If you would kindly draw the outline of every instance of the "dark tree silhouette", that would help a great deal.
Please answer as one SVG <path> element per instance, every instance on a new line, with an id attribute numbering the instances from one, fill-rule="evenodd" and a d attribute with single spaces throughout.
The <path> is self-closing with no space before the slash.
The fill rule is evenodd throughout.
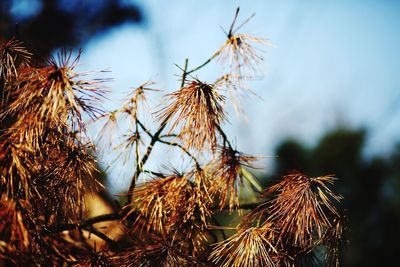
<path id="1" fill-rule="evenodd" d="M 283 175 L 287 170 L 296 169 L 315 175 L 331 173 L 340 179 L 335 184 L 335 191 L 343 195 L 344 199 L 341 203 L 346 211 L 349 230 L 346 234 L 349 242 L 344 258 L 344 266 L 397 266 L 398 258 L 396 250 L 400 236 L 399 226 L 400 222 L 399 208 L 400 182 L 400 146 L 395 147 L 394 152 L 387 157 L 376 156 L 368 160 L 362 154 L 367 134 L 365 130 L 338 129 L 324 135 L 315 147 L 307 148 L 299 142 L 292 139 L 282 142 L 277 149 L 276 175 Z"/>
<path id="2" fill-rule="evenodd" d="M 0 3 L 0 31 L 3 38 L 8 39 L 15 35 L 19 35 L 18 38 L 26 43 L 31 51 L 40 58 L 45 57 L 50 54 L 53 49 L 63 47 L 72 47 L 81 46 L 95 35 L 127 22 L 136 23 L 141 23 L 144 21 L 142 12 L 139 7 L 133 4 L 126 4 L 126 1 L 116 0 L 107 0 L 101 1 L 91 0 L 87 1 L 73 0 L 68 1 L 54 0 L 39 0 L 37 4 L 41 7 L 37 13 L 21 20 L 10 12 L 14 1 L 10 0 L 2 0 Z"/>

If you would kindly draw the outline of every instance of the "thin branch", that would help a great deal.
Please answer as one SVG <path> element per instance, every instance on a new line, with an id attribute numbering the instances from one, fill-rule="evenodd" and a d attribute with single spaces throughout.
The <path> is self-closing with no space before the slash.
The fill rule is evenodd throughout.
<path id="1" fill-rule="evenodd" d="M 112 214 L 107 214 L 101 215 L 84 220 L 86 221 L 81 222 L 81 225 L 87 226 L 92 225 L 96 223 L 108 221 L 112 221 L 121 219 L 122 217 L 120 213 L 110 213 Z"/>
<path id="2" fill-rule="evenodd" d="M 147 173 L 161 178 L 165 177 L 165 175 L 161 173 L 152 171 L 150 170 L 144 170 L 146 169 L 142 170 L 143 173 Z"/>
<path id="3" fill-rule="evenodd" d="M 246 204 L 241 204 L 239 205 L 239 209 L 250 210 L 252 210 L 256 208 L 260 205 L 264 203 L 244 203 Z"/>
<path id="4" fill-rule="evenodd" d="M 140 155 L 139 148 L 139 139 L 140 139 L 138 123 L 138 121 L 136 117 L 135 124 L 136 135 L 139 136 L 139 138 L 136 138 L 135 141 L 135 153 L 136 165 L 136 169 L 140 168 L 142 166 L 138 166 L 140 165 L 139 159 Z"/>
<path id="5" fill-rule="evenodd" d="M 216 57 L 219 55 L 222 50 L 218 50 L 217 52 L 208 59 L 202 64 L 195 68 L 189 71 L 188 70 L 186 74 L 189 75 L 197 71 L 205 66 L 209 63 Z"/>
<path id="6" fill-rule="evenodd" d="M 59 225 L 49 230 L 52 234 L 57 233 L 65 231 L 70 230 L 80 229 L 88 231 L 90 233 L 92 233 L 103 240 L 112 248 L 118 248 L 119 246 L 117 242 L 111 239 L 106 235 L 95 228 L 91 225 L 79 224 L 67 223 L 69 224 L 65 224 Z"/>
<path id="7" fill-rule="evenodd" d="M 153 135 L 151 133 L 144 125 L 141 121 L 137 119 L 136 121 L 139 126 L 141 127 L 144 132 L 152 138 L 153 138 Z"/>
<path id="8" fill-rule="evenodd" d="M 140 175 L 142 171 L 142 168 L 147 161 L 152 151 L 153 147 L 155 144 L 159 139 L 159 137 L 166 126 L 170 116 L 167 116 L 161 123 L 157 131 L 153 136 L 148 147 L 147 148 L 146 152 L 143 157 L 139 164 L 137 164 L 135 173 L 131 180 L 131 182 L 128 193 L 130 194 L 129 201 L 132 202 L 133 197 L 132 193 L 136 185 L 136 181 Z M 181 87 L 183 87 L 185 83 L 187 73 L 188 59 L 186 59 L 183 71 L 182 78 Z"/>
<path id="9" fill-rule="evenodd" d="M 227 238 L 227 237 L 224 230 L 221 225 L 217 220 L 216 218 L 212 216 L 211 219 L 214 223 L 215 224 L 217 224 L 215 225 L 219 227 L 215 228 L 216 230 L 220 230 L 222 236 L 225 241 Z"/>
<path id="10" fill-rule="evenodd" d="M 178 143 L 172 142 L 167 141 L 159 139 L 158 142 L 168 145 L 177 147 L 179 148 L 190 157 L 195 162 L 196 166 L 197 169 L 201 169 L 200 164 L 196 158 L 196 157 L 191 154 L 187 149 Z"/>
<path id="11" fill-rule="evenodd" d="M 119 244 L 115 241 L 110 238 L 106 235 L 98 230 L 92 226 L 85 226 L 87 227 L 81 226 L 81 228 L 88 231 L 90 233 L 88 234 L 93 234 L 105 241 L 108 245 L 112 248 L 118 249 L 119 248 Z"/>
<path id="12" fill-rule="evenodd" d="M 159 139 L 160 137 L 160 139 L 170 137 L 177 137 L 180 135 L 176 134 L 163 134 L 165 135 L 160 135 Z"/>
<path id="13" fill-rule="evenodd" d="M 218 124 L 215 124 L 215 125 L 217 129 L 221 135 L 223 139 L 224 145 L 228 144 L 229 148 L 233 150 L 233 148 L 227 137 L 225 133 L 222 129 Z"/>
<path id="14" fill-rule="evenodd" d="M 188 74 L 187 70 L 188 66 L 188 58 L 186 58 L 185 61 L 182 75 L 181 88 L 184 86 L 186 79 L 186 78 Z"/>
<path id="15" fill-rule="evenodd" d="M 240 210 L 252 210 L 256 208 L 260 205 L 264 203 L 263 202 L 260 202 L 256 203 L 250 203 L 240 204 L 238 208 Z M 223 211 L 227 210 L 228 211 L 232 211 L 227 204 L 226 206 L 225 206 L 221 208 L 217 206 L 216 207 L 212 207 L 211 210 L 217 211 Z"/>

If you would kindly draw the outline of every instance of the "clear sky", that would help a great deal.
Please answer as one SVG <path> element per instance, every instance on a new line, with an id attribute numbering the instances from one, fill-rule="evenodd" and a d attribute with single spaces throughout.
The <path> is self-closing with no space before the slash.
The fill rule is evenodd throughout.
<path id="1" fill-rule="evenodd" d="M 274 156 L 274 149 L 277 143 L 287 137 L 294 137 L 311 145 L 324 133 L 340 125 L 355 127 L 365 127 L 369 130 L 367 154 L 377 153 L 384 154 L 390 151 L 394 143 L 400 141 L 400 76 L 398 72 L 400 68 L 400 1 L 364 0 L 321 1 L 315 0 L 269 1 L 262 0 L 240 1 L 225 0 L 179 1 L 172 0 L 164 1 L 149 0 L 140 2 L 145 14 L 146 22 L 144 26 L 125 25 L 92 40 L 84 49 L 81 68 L 87 70 L 110 68 L 114 81 L 110 85 L 113 91 L 110 97 L 113 103 L 105 105 L 111 109 L 117 106 L 123 94 L 131 88 L 151 79 L 158 83 L 157 87 L 170 92 L 177 89 L 178 83 L 174 74 L 180 74 L 174 63 L 181 65 L 187 56 L 191 67 L 200 64 L 211 55 L 223 44 L 225 36 L 219 26 L 228 28 L 237 6 L 241 7 L 240 21 L 256 12 L 256 16 L 241 29 L 240 33 L 250 33 L 270 40 L 275 46 L 265 48 L 264 79 L 252 82 L 252 88 L 262 99 L 251 97 L 244 102 L 249 122 L 245 122 L 230 111 L 230 124 L 224 126 L 235 141 L 239 150 L 256 155 Z M 216 64 L 199 73 L 199 79 L 211 81 L 222 72 L 220 67 Z M 116 188 L 125 186 L 114 170 L 110 178 L 119 179 Z M 274 159 L 267 158 L 261 163 L 269 169 Z"/>

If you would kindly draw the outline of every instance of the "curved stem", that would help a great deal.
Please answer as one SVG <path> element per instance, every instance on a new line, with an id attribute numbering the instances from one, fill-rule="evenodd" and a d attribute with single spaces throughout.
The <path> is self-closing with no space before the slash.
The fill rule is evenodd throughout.
<path id="1" fill-rule="evenodd" d="M 223 239 L 226 240 L 227 238 L 227 237 L 225 233 L 224 229 L 220 228 L 217 229 L 220 230 L 221 234 Z M 211 219 L 214 223 L 215 224 L 219 227 L 221 227 L 221 225 L 217 220 L 215 217 L 211 217 Z"/>
<path id="2" fill-rule="evenodd" d="M 202 64 L 195 68 L 187 72 L 187 75 L 191 75 L 190 74 L 197 71 L 205 66 L 212 61 L 215 57 L 219 55 L 222 50 L 218 50 L 215 54 L 208 59 Z"/>
<path id="3" fill-rule="evenodd" d="M 118 220 L 122 218 L 122 217 L 120 213 L 109 213 L 111 214 L 107 214 L 101 215 L 84 220 L 86 221 L 81 222 L 81 225 L 91 225 L 100 222 Z"/>
<path id="4" fill-rule="evenodd" d="M 139 126 L 141 127 L 144 132 L 152 138 L 153 138 L 153 135 L 151 133 L 144 125 L 141 121 L 137 119 L 136 121 Z"/>
<path id="5" fill-rule="evenodd" d="M 58 225 L 58 226 L 50 230 L 51 233 L 58 233 L 64 231 L 78 229 L 86 230 L 87 231 L 91 234 L 93 234 L 105 241 L 111 248 L 118 248 L 118 243 L 110 238 L 106 235 L 95 228 L 92 225 L 80 224 L 69 223 L 69 224 Z"/>
<path id="6" fill-rule="evenodd" d="M 139 136 L 139 138 L 136 138 L 135 143 L 135 151 L 136 165 L 136 169 L 140 168 L 139 163 L 140 165 L 139 159 L 140 155 L 139 148 L 139 141 L 140 139 L 139 130 L 138 121 L 136 117 L 135 123 L 135 127 L 136 135 Z"/>
<path id="7" fill-rule="evenodd" d="M 190 157 L 195 162 L 196 166 L 197 169 L 201 169 L 200 164 L 194 155 L 193 155 L 184 147 L 178 143 L 165 141 L 160 139 L 159 138 L 158 142 L 168 145 L 177 147 L 179 148 Z"/>
<path id="8" fill-rule="evenodd" d="M 262 202 L 250 203 L 241 204 L 239 205 L 238 210 L 252 210 L 258 207 L 262 204 L 265 204 Z M 216 211 L 222 211 L 227 210 L 225 211 L 230 211 L 230 209 L 228 205 L 225 206 L 221 208 L 219 207 L 212 207 L 211 210 Z"/>
<path id="9" fill-rule="evenodd" d="M 229 147 L 229 148 L 233 150 L 233 148 L 227 137 L 225 133 L 220 126 L 221 125 L 216 124 L 215 125 L 217 129 L 221 135 L 223 139 L 224 145 L 226 145 L 226 143 Z"/>
<path id="10" fill-rule="evenodd" d="M 160 138 L 174 137 L 178 137 L 180 135 L 176 134 L 163 134 L 165 135 L 161 135 Z"/>
<path id="11" fill-rule="evenodd" d="M 143 173 L 147 173 L 155 176 L 158 177 L 162 178 L 166 176 L 165 175 L 161 173 L 152 171 L 150 170 L 144 170 L 146 169 L 142 170 Z"/>
<path id="12" fill-rule="evenodd" d="M 136 181 L 140 175 L 143 170 L 142 169 L 144 165 L 147 161 L 152 151 L 153 147 L 155 144 L 159 139 L 159 137 L 166 126 L 168 121 L 170 118 L 170 116 L 167 116 L 161 123 L 157 131 L 153 136 L 148 147 L 147 148 L 146 152 L 141 160 L 139 164 L 137 164 L 135 173 L 132 178 L 128 193 L 130 194 L 129 201 L 130 202 L 132 202 L 133 197 L 132 193 L 136 185 Z M 183 87 L 184 86 L 187 74 L 188 58 L 187 60 L 186 58 L 182 76 L 181 87 Z"/>
<path id="13" fill-rule="evenodd" d="M 188 74 L 187 70 L 188 66 L 188 60 L 186 57 L 183 70 L 181 85 L 181 89 L 184 85 L 186 80 L 186 78 Z"/>

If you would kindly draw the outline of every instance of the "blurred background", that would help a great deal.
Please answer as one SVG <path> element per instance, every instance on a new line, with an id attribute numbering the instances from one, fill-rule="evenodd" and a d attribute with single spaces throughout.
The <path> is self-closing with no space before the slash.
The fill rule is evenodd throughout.
<path id="1" fill-rule="evenodd" d="M 294 168 L 312 176 L 335 174 L 339 179 L 334 189 L 345 197 L 342 205 L 347 212 L 349 230 L 345 233 L 349 243 L 343 255 L 345 266 L 399 266 L 400 238 L 400 78 L 398 71 L 400 67 L 400 1 L 363 0 L 319 1 L 315 0 L 267 1 L 262 0 L 244 1 L 195 1 L 71 0 L 0 0 L 0 37 L 6 39 L 16 35 L 38 56 L 47 56 L 64 47 L 83 49 L 80 69 L 84 71 L 110 69 L 113 81 L 108 84 L 112 90 L 105 108 L 111 110 L 117 107 L 126 92 L 148 80 L 158 82 L 155 87 L 170 92 L 177 89 L 179 69 L 173 64 L 182 65 L 187 56 L 191 67 L 197 66 L 212 55 L 224 42 L 226 37 L 220 27 L 228 29 L 237 6 L 241 8 L 239 22 L 253 14 L 257 14 L 239 31 L 270 40 L 274 46 L 265 47 L 265 62 L 262 66 L 264 77 L 253 82 L 251 86 L 258 96 L 247 96 L 242 103 L 248 120 L 239 117 L 230 109 L 230 124 L 224 125 L 239 150 L 250 154 L 265 156 L 258 165 L 266 168 L 262 178 L 264 184 Z M 113 193 L 126 190 L 128 180 L 121 177 L 115 168 L 109 168 L 108 178 Z M 210 80 L 222 73 L 218 65 L 214 64 L 198 73 L 202 80 Z M 106 155 L 101 160 L 106 169 L 112 160 Z"/>

